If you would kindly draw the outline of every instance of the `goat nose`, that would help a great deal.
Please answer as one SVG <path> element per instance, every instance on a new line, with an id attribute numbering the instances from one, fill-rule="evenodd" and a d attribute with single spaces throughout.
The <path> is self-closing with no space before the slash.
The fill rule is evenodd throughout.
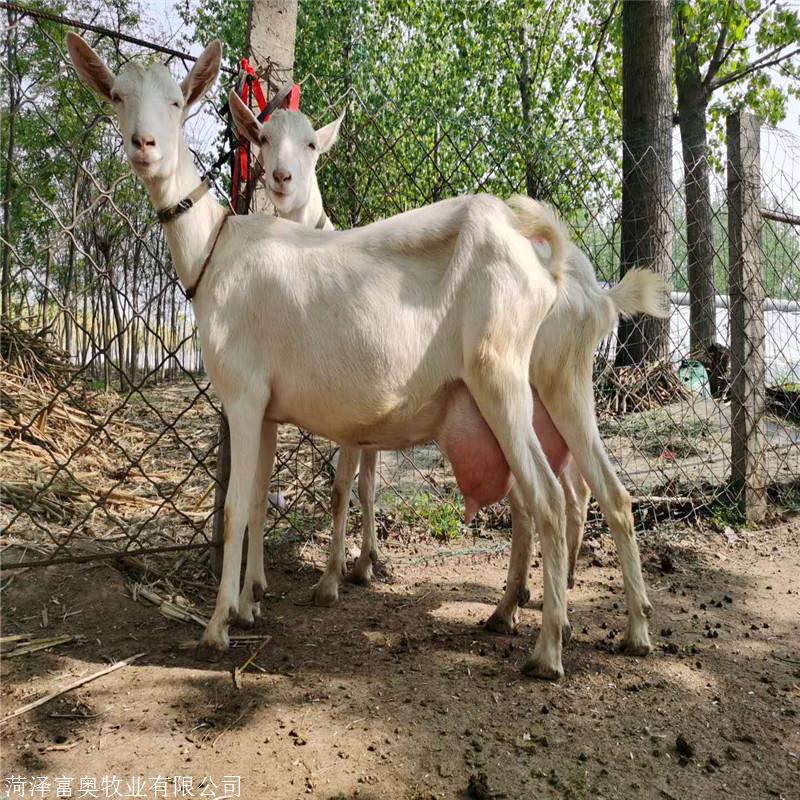
<path id="1" fill-rule="evenodd" d="M 136 133 L 131 136 L 133 146 L 140 150 L 144 150 L 148 147 L 154 147 L 156 143 L 155 138 L 153 135 L 145 133 Z"/>
<path id="2" fill-rule="evenodd" d="M 291 181 L 291 174 L 289 171 L 280 169 L 275 169 L 272 174 L 275 181 L 279 184 Z"/>

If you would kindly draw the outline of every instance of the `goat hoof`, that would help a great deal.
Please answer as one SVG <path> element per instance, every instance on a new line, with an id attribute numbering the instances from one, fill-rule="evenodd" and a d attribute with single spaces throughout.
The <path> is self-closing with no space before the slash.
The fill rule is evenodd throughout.
<path id="1" fill-rule="evenodd" d="M 199 660 L 211 663 L 217 663 L 226 654 L 228 647 L 227 642 L 222 642 L 210 641 L 202 638 L 195 648 L 195 657 Z"/>
<path id="2" fill-rule="evenodd" d="M 645 657 L 653 650 L 649 640 L 642 641 L 628 640 L 626 639 L 622 644 L 620 649 L 624 655 L 634 657 Z"/>
<path id="3" fill-rule="evenodd" d="M 345 580 L 350 584 L 364 586 L 369 586 L 372 580 L 372 566 L 371 562 L 368 562 L 366 568 L 359 568 L 357 564 L 346 576 Z"/>
<path id="4" fill-rule="evenodd" d="M 252 613 L 249 617 L 247 613 L 240 610 L 234 618 L 232 623 L 237 627 L 245 629 L 250 629 L 254 627 L 256 614 Z"/>
<path id="5" fill-rule="evenodd" d="M 530 600 L 530 593 L 529 589 L 525 586 L 520 586 L 517 591 L 517 601 L 519 606 L 522 607 L 526 606 Z"/>
<path id="6" fill-rule="evenodd" d="M 521 668 L 522 673 L 527 676 L 543 680 L 556 681 L 563 677 L 564 673 L 563 668 L 560 664 L 554 667 L 541 662 L 532 655 L 523 664 Z"/>
<path id="7" fill-rule="evenodd" d="M 334 585 L 324 584 L 321 581 L 314 590 L 311 601 L 315 607 L 334 607 L 338 601 L 338 586 Z"/>
<path id="8" fill-rule="evenodd" d="M 508 635 L 515 635 L 518 633 L 516 621 L 513 615 L 509 618 L 502 615 L 496 611 L 485 621 L 484 626 L 488 631 L 499 634 Z"/>
<path id="9" fill-rule="evenodd" d="M 570 571 L 567 580 L 567 588 L 569 589 L 573 589 L 575 584 L 575 580 L 574 573 L 571 569 Z"/>

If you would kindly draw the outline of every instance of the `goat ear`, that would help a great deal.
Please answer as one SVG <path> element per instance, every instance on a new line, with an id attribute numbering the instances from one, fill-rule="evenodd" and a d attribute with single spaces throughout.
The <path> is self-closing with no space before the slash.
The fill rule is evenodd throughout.
<path id="1" fill-rule="evenodd" d="M 253 113 L 238 96 L 234 89 L 229 92 L 229 106 L 235 126 L 237 131 L 251 142 L 258 147 L 260 143 L 259 136 L 261 125 Z"/>
<path id="2" fill-rule="evenodd" d="M 343 112 L 341 116 L 333 122 L 316 130 L 317 136 L 317 149 L 320 154 L 328 152 L 331 149 L 338 139 L 340 128 L 346 112 Z"/>
<path id="3" fill-rule="evenodd" d="M 222 46 L 220 40 L 214 40 L 202 53 L 189 73 L 180 85 L 187 106 L 195 103 L 204 96 L 217 79 L 220 69 L 222 53 Z"/>
<path id="4" fill-rule="evenodd" d="M 77 72 L 86 84 L 105 100 L 111 102 L 111 90 L 115 79 L 114 75 L 102 59 L 85 41 L 82 37 L 70 31 L 67 35 L 67 45 L 70 58 Z"/>

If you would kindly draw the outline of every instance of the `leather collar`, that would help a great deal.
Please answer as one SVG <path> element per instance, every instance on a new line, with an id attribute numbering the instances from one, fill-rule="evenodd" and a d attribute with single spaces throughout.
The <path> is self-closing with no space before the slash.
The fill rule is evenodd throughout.
<path id="1" fill-rule="evenodd" d="M 208 181 L 204 180 L 188 195 L 176 204 L 166 208 L 157 211 L 157 218 L 163 225 L 172 221 L 189 210 L 208 192 L 210 187 Z"/>

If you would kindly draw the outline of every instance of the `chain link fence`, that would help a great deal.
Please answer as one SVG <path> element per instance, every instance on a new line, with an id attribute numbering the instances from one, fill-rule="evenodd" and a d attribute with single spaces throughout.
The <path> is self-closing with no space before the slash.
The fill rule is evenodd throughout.
<path id="1" fill-rule="evenodd" d="M 182 75 L 192 57 L 93 25 L 30 12 L 6 3 L 2 71 L 10 102 L 2 112 L 3 306 L 0 434 L 3 546 L 14 545 L 14 563 L 30 565 L 211 546 L 218 424 L 221 408 L 204 374 L 190 306 L 185 300 L 145 193 L 130 174 L 110 114 L 78 80 L 66 56 L 64 37 L 70 27 L 84 34 L 116 70 L 133 58 L 163 58 Z M 324 81 L 310 74 L 303 81 L 303 108 L 321 125 L 348 108 L 341 142 L 321 164 L 320 183 L 328 212 L 336 227 L 349 227 L 462 192 L 528 192 L 554 201 L 603 281 L 617 281 L 620 259 L 621 157 L 613 142 L 577 138 L 577 125 L 543 142 L 529 127 L 490 126 L 467 115 L 406 108 L 397 83 L 331 94 Z M 710 513 L 723 524 L 737 514 L 731 492 L 732 438 L 730 346 L 728 195 L 723 172 L 711 171 L 718 348 L 689 359 L 684 193 L 677 177 L 670 206 L 673 300 L 667 360 L 635 367 L 615 367 L 616 333 L 600 344 L 596 357 L 596 396 L 602 434 L 624 483 L 632 493 L 640 524 Z M 765 488 L 779 502 L 797 504 L 800 459 L 800 230 L 797 226 L 800 142 L 780 130 L 761 132 L 762 205 L 769 213 L 762 228 L 765 408 L 758 429 Z M 447 540 L 461 533 L 461 502 L 448 466 L 436 446 L 380 455 L 378 471 L 378 524 L 381 535 L 410 536 L 423 531 Z M 281 430 L 268 533 L 308 535 L 328 530 L 333 447 L 325 441 L 287 426 Z M 207 101 L 187 122 L 187 138 L 202 169 L 210 165 L 227 140 L 221 101 L 238 76 L 226 72 L 217 98 Z M 509 524 L 503 506 L 483 511 L 474 525 L 497 528 Z M 216 186 L 222 200 L 228 192 L 224 176 Z"/>

